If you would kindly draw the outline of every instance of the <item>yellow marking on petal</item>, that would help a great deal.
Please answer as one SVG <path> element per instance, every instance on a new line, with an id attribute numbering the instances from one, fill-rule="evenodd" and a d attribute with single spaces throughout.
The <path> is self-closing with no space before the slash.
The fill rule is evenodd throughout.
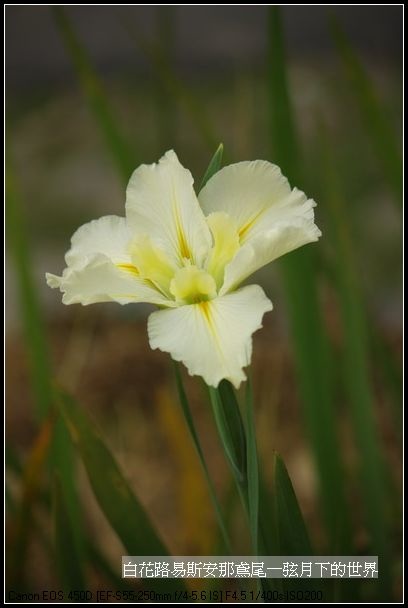
<path id="1" fill-rule="evenodd" d="M 214 212 L 207 217 L 207 222 L 212 234 L 214 243 L 207 260 L 206 267 L 207 270 L 214 278 L 219 289 L 223 283 L 225 266 L 230 262 L 240 247 L 238 231 L 234 220 L 226 212 Z"/>
<path id="2" fill-rule="evenodd" d="M 138 269 L 135 265 L 127 263 L 118 263 L 114 265 L 120 269 L 131 274 L 139 279 L 145 284 L 150 287 L 157 290 L 158 292 L 167 297 L 168 295 L 161 290 L 154 282 L 147 278 L 142 277 Z M 131 298 L 134 297 L 133 294 L 111 294 L 117 297 L 127 297 Z"/>
<path id="3" fill-rule="evenodd" d="M 192 304 L 210 300 L 216 296 L 216 285 L 213 277 L 205 271 L 200 269 L 195 266 L 191 265 L 179 269 L 174 276 L 170 284 L 170 292 L 180 304 Z"/>
<path id="4" fill-rule="evenodd" d="M 213 338 L 216 346 L 222 358 L 224 358 L 224 355 L 222 347 L 220 343 L 219 336 L 216 329 L 211 313 L 211 301 L 203 301 L 197 304 L 197 305 L 205 320 L 208 326 L 209 331 Z"/>
<path id="5" fill-rule="evenodd" d="M 129 244 L 129 253 L 134 264 L 138 271 L 141 278 L 149 281 L 162 293 L 167 296 L 169 295 L 169 288 L 170 282 L 174 274 L 175 270 L 169 261 L 166 255 L 160 248 L 156 246 L 148 236 L 145 236 L 137 238 Z"/>
<path id="6" fill-rule="evenodd" d="M 180 216 L 179 209 L 177 202 L 173 202 L 173 212 L 175 220 L 176 231 L 177 239 L 178 246 L 181 258 L 184 259 L 192 259 L 191 252 L 186 240 Z"/>
<path id="7" fill-rule="evenodd" d="M 204 301 L 199 303 L 199 306 L 206 320 L 209 325 L 212 325 L 212 322 L 210 314 L 209 305 L 208 301 Z"/>
<path id="8" fill-rule="evenodd" d="M 121 269 L 131 273 L 132 274 L 138 277 L 140 276 L 140 274 L 137 268 L 137 267 L 132 264 L 124 263 L 119 263 L 115 265 Z"/>
<path id="9" fill-rule="evenodd" d="M 241 243 L 245 237 L 263 213 L 265 212 L 266 208 L 262 209 L 249 220 L 239 229 L 238 234 Z"/>

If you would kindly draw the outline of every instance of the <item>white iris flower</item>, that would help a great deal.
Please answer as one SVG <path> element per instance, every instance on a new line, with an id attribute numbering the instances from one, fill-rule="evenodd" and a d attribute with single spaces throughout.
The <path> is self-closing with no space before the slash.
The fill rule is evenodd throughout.
<path id="1" fill-rule="evenodd" d="M 317 240 L 321 234 L 314 222 L 314 201 L 295 188 L 291 190 L 290 185 L 277 166 L 265 161 L 242 162 L 224 167 L 210 179 L 197 197 L 193 188 L 193 176 L 180 163 L 174 151 L 168 151 L 157 164 L 139 166 L 131 176 L 126 195 L 126 217 L 107 216 L 83 225 L 73 235 L 70 249 L 64 257 L 67 265 L 61 277 L 51 274 L 46 275 L 48 286 L 61 288 L 64 304 L 80 303 L 84 305 L 100 302 L 115 301 L 120 303 L 145 302 L 157 305 L 160 309 L 148 317 L 148 334 L 151 347 L 170 353 L 173 359 L 183 362 L 191 375 L 201 375 L 208 385 L 216 387 L 222 379 L 227 379 L 237 388 L 246 377 L 243 368 L 250 363 L 252 351 L 252 334 L 261 327 L 263 314 L 272 309 L 272 304 L 258 284 L 238 288 L 255 271 L 279 257 L 307 243 Z"/>

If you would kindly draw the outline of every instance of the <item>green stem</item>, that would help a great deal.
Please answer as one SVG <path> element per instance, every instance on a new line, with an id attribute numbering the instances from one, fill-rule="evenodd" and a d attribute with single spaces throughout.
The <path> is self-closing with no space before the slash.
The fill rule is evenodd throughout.
<path id="1" fill-rule="evenodd" d="M 217 389 L 209 386 L 209 392 L 215 420 L 216 424 L 228 462 L 233 472 L 235 480 L 240 484 L 245 484 L 246 478 L 246 439 L 241 417 L 241 414 L 233 392 L 229 394 L 225 391 L 221 393 L 221 383 Z"/>
<path id="2" fill-rule="evenodd" d="M 174 368 L 179 399 L 182 411 L 191 437 L 195 448 L 207 483 L 211 501 L 213 505 L 217 520 L 226 549 L 232 555 L 232 546 L 219 502 L 216 493 L 215 488 L 208 469 L 200 441 L 194 423 L 178 364 L 174 363 Z"/>
<path id="3" fill-rule="evenodd" d="M 258 555 L 259 512 L 259 487 L 257 458 L 253 412 L 252 388 L 248 384 L 246 404 L 246 429 L 243 423 L 240 408 L 232 385 L 224 379 L 217 389 L 208 387 L 215 420 L 224 451 L 233 474 L 241 501 L 249 523 L 253 554 Z"/>
<path id="4" fill-rule="evenodd" d="M 255 419 L 254 415 L 253 398 L 252 383 L 249 374 L 246 388 L 245 411 L 247 439 L 247 477 L 248 499 L 248 509 L 253 545 L 253 549 L 256 556 L 259 552 L 259 480 L 258 459 L 256 437 Z"/>

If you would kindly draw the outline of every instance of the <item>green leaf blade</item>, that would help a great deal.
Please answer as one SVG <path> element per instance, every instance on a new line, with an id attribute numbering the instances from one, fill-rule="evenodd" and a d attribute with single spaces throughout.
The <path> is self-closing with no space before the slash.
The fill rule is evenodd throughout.
<path id="1" fill-rule="evenodd" d="M 95 495 L 99 505 L 113 528 L 125 546 L 129 555 L 168 555 L 168 551 L 156 533 L 142 507 L 130 488 L 113 457 L 85 415 L 71 397 L 64 393 L 60 393 L 58 397 L 58 406 L 74 442 L 79 450 Z"/>
<path id="2" fill-rule="evenodd" d="M 246 483 L 246 443 L 245 432 L 239 408 L 234 391 L 231 385 L 228 381 L 222 380 L 217 389 L 209 386 L 209 392 L 215 420 L 222 443 L 225 452 L 236 479 L 241 486 Z"/>
<path id="3" fill-rule="evenodd" d="M 31 267 L 28 234 L 24 220 L 23 206 L 11 163 L 8 158 L 6 177 L 6 216 L 8 239 L 13 255 L 19 290 L 19 302 L 25 335 L 25 339 L 30 365 L 31 379 L 36 409 L 35 413 L 38 421 L 42 420 L 49 410 L 52 400 L 52 394 L 50 382 L 51 370 L 45 336 L 44 325 L 36 292 Z"/>
<path id="4" fill-rule="evenodd" d="M 19 302 L 23 322 L 25 346 L 27 350 L 30 363 L 30 378 L 33 390 L 37 423 L 40 428 L 54 405 L 54 397 L 52 387 L 52 369 L 46 339 L 46 334 L 32 272 L 29 233 L 25 224 L 24 210 L 20 192 L 13 168 L 12 158 L 7 157 L 6 191 L 6 214 L 8 238 L 11 246 L 14 260 L 19 291 Z M 67 505 L 71 518 L 75 522 L 74 529 L 78 549 L 84 546 L 80 506 L 74 474 L 75 462 L 72 452 L 72 445 L 67 435 L 63 433 L 57 424 L 54 434 L 52 447 L 48 456 L 51 471 L 55 470 L 59 471 L 67 499 Z"/>
<path id="5" fill-rule="evenodd" d="M 280 455 L 275 452 L 273 458 L 273 494 L 275 506 L 275 524 L 277 529 L 281 554 L 290 555 L 313 555 L 313 552 L 304 520 L 291 481 L 284 463 Z"/>
<path id="6" fill-rule="evenodd" d="M 82 566 L 81 556 L 77 551 L 73 526 L 67 510 L 65 506 L 61 478 L 56 475 L 54 479 L 53 495 L 54 511 L 54 539 L 56 560 L 61 581 L 65 591 L 87 588 L 84 574 Z"/>
<path id="7" fill-rule="evenodd" d="M 124 477 L 114 458 L 85 414 L 75 401 L 69 396 L 61 391 L 57 396 L 57 402 L 59 410 L 72 438 L 80 453 L 92 488 L 97 501 L 106 518 L 126 549 L 128 555 L 135 556 L 168 556 L 169 552 L 154 528 L 144 509 L 131 489 Z M 155 579 L 155 591 L 185 591 L 185 585 L 181 579 L 162 579 Z"/>
<path id="8" fill-rule="evenodd" d="M 212 176 L 219 171 L 222 165 L 222 161 L 223 157 L 224 147 L 222 143 L 220 143 L 210 162 L 204 175 L 201 182 L 199 190 L 201 191 L 206 184 Z"/>

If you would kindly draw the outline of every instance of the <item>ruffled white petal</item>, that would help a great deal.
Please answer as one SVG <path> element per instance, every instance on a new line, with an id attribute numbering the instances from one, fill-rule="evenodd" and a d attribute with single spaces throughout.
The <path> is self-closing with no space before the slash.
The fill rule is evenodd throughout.
<path id="1" fill-rule="evenodd" d="M 199 194 L 199 200 L 205 215 L 218 211 L 224 211 L 235 220 L 239 231 L 242 243 L 249 238 L 254 227 L 266 211 L 273 206 L 278 205 L 290 194 L 290 187 L 288 181 L 282 174 L 279 167 L 266 161 L 257 160 L 241 162 L 224 167 L 211 178 Z"/>
<path id="2" fill-rule="evenodd" d="M 96 254 L 102 254 L 106 256 L 116 263 L 130 263 L 131 261 L 128 249 L 128 245 L 131 239 L 132 235 L 125 218 L 114 216 L 105 216 L 99 219 L 94 220 L 81 226 L 74 234 L 71 239 L 71 248 L 66 254 L 65 259 L 68 266 L 74 267 L 80 267 L 87 263 L 87 258 Z"/>
<path id="3" fill-rule="evenodd" d="M 169 151 L 160 159 L 159 163 L 150 165 L 141 165 L 132 175 L 128 185 L 126 199 L 126 214 L 128 222 L 135 234 L 141 234 L 148 235 L 160 245 L 167 252 L 169 259 L 180 266 L 187 257 L 194 264 L 200 265 L 205 257 L 211 245 L 211 236 L 203 214 L 193 188 L 193 178 L 190 172 L 181 165 L 174 151 Z"/>
<path id="4" fill-rule="evenodd" d="M 115 265 L 110 258 L 102 254 L 82 258 L 81 265 L 66 268 L 61 277 L 47 273 L 46 277 L 48 285 L 53 288 L 58 288 L 64 294 L 62 300 L 64 304 L 71 304 L 78 303 L 85 305 L 101 302 L 108 302 L 113 301 L 123 304 L 138 302 L 145 302 L 165 306 L 175 306 L 175 302 L 169 300 L 163 296 L 149 283 L 137 276 L 136 271 Z"/>
<path id="5" fill-rule="evenodd" d="M 265 312 L 272 310 L 272 304 L 258 285 L 252 285 L 221 297 L 209 301 L 156 312 L 151 314 L 148 320 L 148 333 L 151 347 L 171 354 L 172 358 L 185 364 L 190 374 L 202 376 L 207 384 L 216 387 L 222 379 L 227 379 L 237 388 L 246 377 L 243 368 L 250 363 L 252 351 L 252 334 L 262 326 L 262 318 Z"/>
<path id="6" fill-rule="evenodd" d="M 277 222 L 273 228 L 260 232 L 242 246 L 233 259 L 225 268 L 224 282 L 219 294 L 224 294 L 234 289 L 255 271 L 278 258 L 306 244 L 318 240 L 322 233 L 313 222 L 304 218 L 295 218 L 291 223 Z"/>
<path id="7" fill-rule="evenodd" d="M 295 187 L 292 191 L 288 182 L 277 166 L 265 161 L 249 161 L 228 166 L 222 169 L 211 178 L 199 195 L 200 203 L 207 214 L 216 210 L 226 212 L 236 223 L 241 247 L 224 270 L 224 283 L 220 291 L 222 295 L 235 288 L 256 270 L 304 244 L 318 240 L 321 234 L 314 222 L 314 210 L 315 202 Z"/>
<path id="8" fill-rule="evenodd" d="M 163 306 L 174 306 L 174 302 L 169 300 L 149 281 L 144 280 L 133 263 L 130 248 L 132 240 L 132 234 L 125 219 L 117 216 L 106 216 L 81 226 L 74 234 L 71 240 L 71 248 L 65 256 L 67 266 L 61 277 L 51 274 L 46 275 L 47 282 L 50 287 L 57 288 L 64 294 L 62 300 L 64 304 L 80 303 L 84 305 L 100 302 L 116 301 L 122 304 L 133 302 L 146 302 Z"/>
<path id="9" fill-rule="evenodd" d="M 300 222 L 312 229 L 316 229 L 314 222 L 314 207 L 317 205 L 313 199 L 308 199 L 304 192 L 294 188 L 288 195 L 277 201 L 258 218 L 258 219 L 240 241 L 242 245 L 250 242 L 259 235 L 267 232 L 275 228 L 278 224 L 290 226 L 290 225 L 297 226 Z"/>

